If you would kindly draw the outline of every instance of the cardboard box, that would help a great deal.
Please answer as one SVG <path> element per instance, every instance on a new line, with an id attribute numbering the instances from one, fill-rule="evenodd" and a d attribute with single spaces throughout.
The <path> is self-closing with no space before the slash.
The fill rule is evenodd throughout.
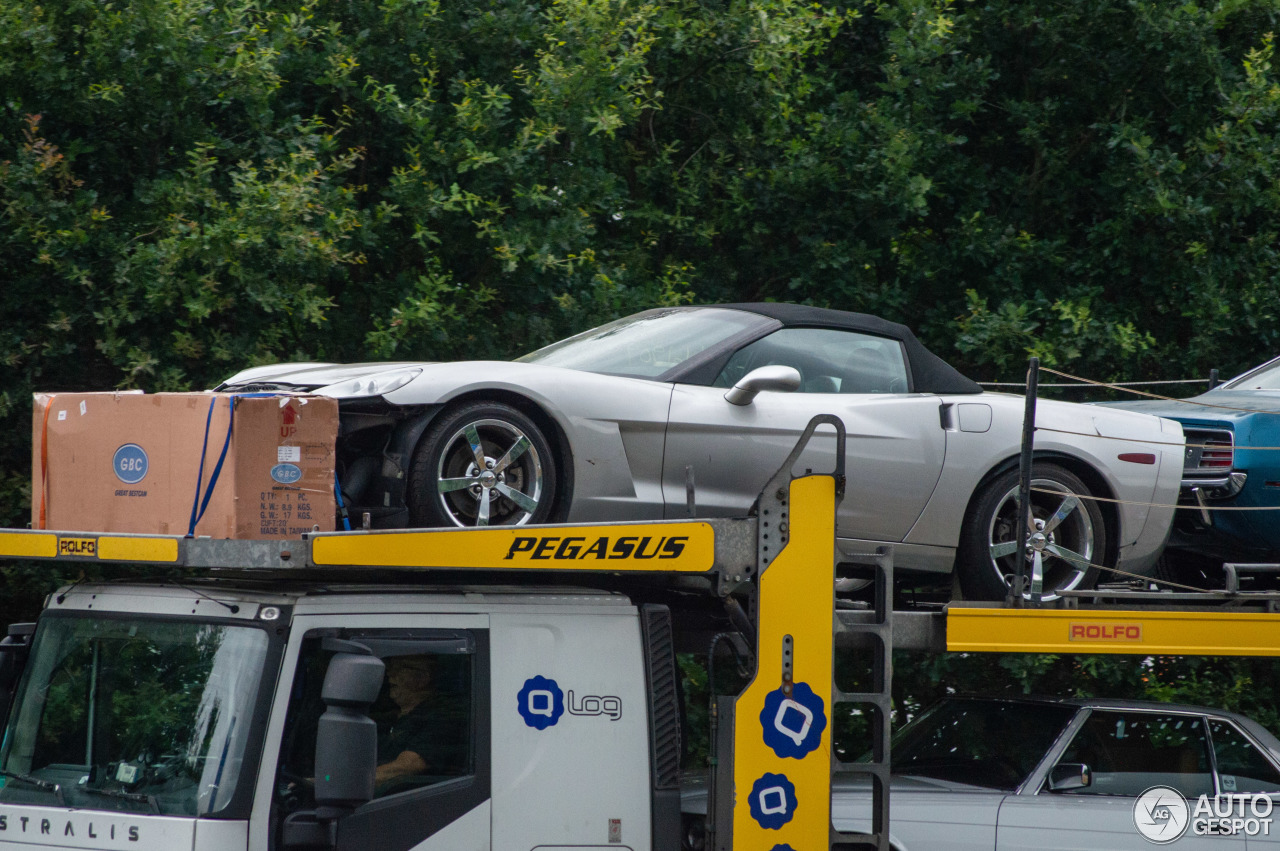
<path id="1" fill-rule="evenodd" d="M 32 528 L 78 531 L 186 535 L 196 516 L 195 535 L 219 538 L 293 538 L 311 530 L 333 531 L 335 514 L 334 473 L 338 412 L 336 399 L 315 396 L 275 394 L 269 396 L 204 393 L 59 393 L 34 396 Z"/>

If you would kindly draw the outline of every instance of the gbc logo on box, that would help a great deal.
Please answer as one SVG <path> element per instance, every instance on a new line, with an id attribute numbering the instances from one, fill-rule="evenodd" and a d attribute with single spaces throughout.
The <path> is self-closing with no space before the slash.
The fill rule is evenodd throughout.
<path id="1" fill-rule="evenodd" d="M 122 445 L 115 451 L 112 464 L 115 474 L 119 480 L 127 484 L 135 484 L 141 481 L 147 474 L 149 465 L 147 453 L 138 445 L 130 443 Z"/>
<path id="2" fill-rule="evenodd" d="M 302 479 L 302 471 L 297 465 L 285 463 L 275 465 L 271 470 L 270 473 L 272 479 L 282 484 L 293 484 Z"/>

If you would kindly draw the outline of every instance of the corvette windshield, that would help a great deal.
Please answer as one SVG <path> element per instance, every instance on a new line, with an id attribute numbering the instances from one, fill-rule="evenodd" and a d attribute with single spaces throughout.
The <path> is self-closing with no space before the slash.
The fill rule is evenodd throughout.
<path id="1" fill-rule="evenodd" d="M 715 308 L 688 309 L 670 308 L 649 311 L 619 320 L 579 334 L 519 358 L 520 362 L 535 363 L 593 372 L 644 378 L 658 377 L 682 365 L 703 352 L 743 331 L 770 322 L 762 316 L 741 311 Z"/>
<path id="2" fill-rule="evenodd" d="M 0 753 L 0 802 L 171 815 L 201 815 L 225 809 L 239 785 L 252 780 L 241 776 L 250 724 L 268 647 L 266 632 L 255 628 L 172 620 L 67 617 L 46 619 L 39 629 Z"/>

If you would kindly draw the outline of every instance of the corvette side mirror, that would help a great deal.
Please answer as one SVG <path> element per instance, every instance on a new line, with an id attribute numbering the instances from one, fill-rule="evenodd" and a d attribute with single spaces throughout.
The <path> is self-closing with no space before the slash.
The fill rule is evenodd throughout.
<path id="1" fill-rule="evenodd" d="M 750 404 L 758 393 L 763 391 L 788 392 L 796 390 L 801 385 L 801 376 L 798 370 L 792 367 L 778 365 L 762 366 L 751 371 L 741 379 L 726 393 L 724 398 L 733 405 L 744 406 Z"/>

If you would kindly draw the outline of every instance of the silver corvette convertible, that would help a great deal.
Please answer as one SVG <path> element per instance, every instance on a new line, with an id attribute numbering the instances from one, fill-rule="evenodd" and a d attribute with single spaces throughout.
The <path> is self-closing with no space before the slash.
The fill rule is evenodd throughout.
<path id="1" fill-rule="evenodd" d="M 234 375 L 219 391 L 306 390 L 340 399 L 339 484 L 345 511 L 378 527 L 422 527 L 633 520 L 743 514 L 814 414 L 838 414 L 846 425 L 849 482 L 838 520 L 839 547 L 850 561 L 882 544 L 894 544 L 898 568 L 944 573 L 957 569 L 963 594 L 972 599 L 1001 599 L 1021 557 L 1015 510 L 1023 399 L 984 391 L 925 348 L 906 327 L 865 315 L 786 304 L 745 304 L 652 309 L 582 333 L 510 362 L 334 364 L 298 363 L 254 368 Z M 1086 587 L 1098 579 L 1098 564 L 1139 572 L 1155 560 L 1168 534 L 1173 509 L 1147 506 L 1175 504 L 1182 465 L 1182 430 L 1176 422 L 1124 411 L 1041 401 L 1037 421 L 1033 542 L 1044 567 L 1046 591 Z M 835 438 L 819 434 L 798 466 L 831 470 Z"/>

